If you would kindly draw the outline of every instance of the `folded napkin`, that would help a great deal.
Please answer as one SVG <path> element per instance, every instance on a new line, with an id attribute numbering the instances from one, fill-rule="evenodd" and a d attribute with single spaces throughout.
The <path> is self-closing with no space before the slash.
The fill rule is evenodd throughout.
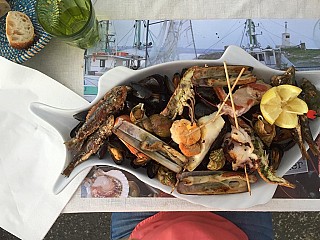
<path id="1" fill-rule="evenodd" d="M 33 240 L 42 239 L 49 230 L 89 170 L 81 172 L 59 195 L 53 195 L 53 187 L 65 164 L 65 150 L 62 139 L 56 130 L 47 123 L 30 112 L 29 108 L 30 102 L 40 102 L 57 107 L 73 109 L 83 107 L 89 104 L 83 98 L 49 77 L 35 70 L 11 62 L 0 56 L 0 174 L 1 178 L 0 185 L 0 208 L 2 212 L 0 216 L 0 226 L 7 231 L 20 238 Z"/>

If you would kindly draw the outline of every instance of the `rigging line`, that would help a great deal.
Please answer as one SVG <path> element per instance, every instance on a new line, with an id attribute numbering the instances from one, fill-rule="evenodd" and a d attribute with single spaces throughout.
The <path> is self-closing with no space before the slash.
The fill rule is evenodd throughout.
<path id="1" fill-rule="evenodd" d="M 305 35 L 295 31 L 295 30 L 292 29 L 287 27 L 287 29 L 294 33 L 295 33 L 306 38 L 310 40 L 314 40 L 313 39 Z M 267 19 L 270 21 L 280 26 L 284 27 L 284 26 L 278 23 L 277 22 L 270 19 Z"/>
<path id="2" fill-rule="evenodd" d="M 241 25 L 232 31 L 231 30 L 237 23 L 236 21 L 235 24 L 227 31 L 230 33 L 228 33 L 219 40 L 204 51 L 204 52 L 208 52 L 206 51 L 211 49 L 210 48 L 216 45 L 220 42 L 227 37 L 229 36 L 227 35 L 229 35 L 237 30 L 241 27 Z"/>
<path id="3" fill-rule="evenodd" d="M 244 26 L 241 38 L 240 45 L 239 45 L 241 48 L 242 43 L 245 33 L 246 27 L 246 23 L 244 23 Z"/>
<path id="4" fill-rule="evenodd" d="M 189 20 L 190 28 L 192 36 L 192 40 L 195 53 L 196 59 L 197 57 L 197 52 L 194 38 L 194 34 L 191 20 Z"/>
<path id="5" fill-rule="evenodd" d="M 154 40 L 157 36 L 150 30 L 149 29 L 149 34 L 151 41 L 151 42 L 155 42 L 155 40 Z M 148 44 L 147 42 L 146 44 Z M 149 25 L 150 25 L 150 24 L 149 23 Z"/>
<path id="6" fill-rule="evenodd" d="M 239 29 L 239 28 L 243 26 L 241 25 L 235 29 L 227 34 L 215 43 L 208 47 L 204 52 L 207 53 L 208 51 L 209 50 L 220 42 L 227 37 L 232 33 Z M 232 26 L 233 27 L 235 24 Z"/>
<path id="7" fill-rule="evenodd" d="M 276 44 L 272 37 L 270 36 L 268 31 L 266 30 L 267 33 L 269 37 L 275 46 L 276 46 Z M 260 24 L 261 28 L 265 30 L 266 29 L 262 23 L 261 21 Z"/>
<path id="8" fill-rule="evenodd" d="M 121 43 L 122 40 L 130 33 L 134 30 L 134 27 L 130 29 L 118 42 L 118 44 Z M 128 41 L 128 40 L 127 39 L 127 41 Z"/>
<path id="9" fill-rule="evenodd" d="M 242 33 L 239 37 L 237 41 L 235 41 L 235 45 L 240 46 L 241 47 L 245 33 L 246 27 L 245 21 L 244 23 L 244 27 Z M 236 43 L 240 42 L 239 43 L 239 44 Z"/>
<path id="10" fill-rule="evenodd" d="M 260 27 L 268 33 L 280 39 L 283 39 L 281 37 L 271 32 L 264 27 L 262 26 Z M 261 23 L 261 25 L 262 25 L 262 24 Z"/>
<path id="11" fill-rule="evenodd" d="M 261 27 L 263 29 L 267 32 L 276 37 L 280 39 L 283 39 L 279 36 L 278 36 L 271 32 L 266 29 L 267 28 Z M 290 44 L 293 45 L 300 45 L 293 42 L 290 41 Z"/>

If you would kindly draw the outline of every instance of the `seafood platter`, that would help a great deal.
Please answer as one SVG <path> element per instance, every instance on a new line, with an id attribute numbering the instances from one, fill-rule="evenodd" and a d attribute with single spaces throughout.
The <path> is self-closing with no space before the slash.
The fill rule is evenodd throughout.
<path id="1" fill-rule="evenodd" d="M 53 190 L 58 195 L 77 174 L 87 168 L 98 165 L 113 166 L 131 173 L 144 182 L 176 197 L 197 204 L 216 209 L 242 209 L 266 203 L 271 199 L 278 185 L 294 188 L 293 184 L 281 177 L 302 157 L 307 160 L 309 156 L 306 150 L 310 147 L 312 154 L 319 155 L 319 149 L 313 140 L 319 133 L 319 105 L 315 100 L 320 98 L 319 71 L 298 72 L 292 67 L 282 71 L 268 68 L 239 47 L 230 46 L 219 60 L 198 60 L 169 62 L 134 71 L 124 67 L 117 67 L 105 73 L 99 80 L 99 89 L 96 99 L 83 109 L 60 109 L 39 103 L 32 103 L 30 107 L 32 112 L 53 126 L 61 136 L 67 157 L 56 164 L 61 164 L 61 172 L 57 174 L 58 178 Z"/>

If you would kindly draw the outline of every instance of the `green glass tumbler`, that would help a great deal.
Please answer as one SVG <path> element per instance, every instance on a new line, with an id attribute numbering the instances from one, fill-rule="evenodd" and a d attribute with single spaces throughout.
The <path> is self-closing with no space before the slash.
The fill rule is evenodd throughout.
<path id="1" fill-rule="evenodd" d="M 99 26 L 91 0 L 37 0 L 36 11 L 38 21 L 45 31 L 54 36 L 59 38 L 68 43 L 83 49 L 89 48 L 95 45 L 100 40 L 99 31 Z"/>

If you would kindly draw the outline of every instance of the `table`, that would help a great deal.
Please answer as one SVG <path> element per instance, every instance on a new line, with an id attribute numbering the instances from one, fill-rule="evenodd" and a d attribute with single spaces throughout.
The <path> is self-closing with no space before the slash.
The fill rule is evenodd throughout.
<path id="1" fill-rule="evenodd" d="M 271 18 L 319 18 L 320 7 L 317 0 L 311 0 L 307 3 L 296 0 L 288 1 L 279 0 L 275 1 L 266 0 L 224 1 L 208 1 L 200 0 L 195 3 L 183 0 L 177 1 L 173 1 L 165 0 L 161 1 L 133 0 L 125 0 L 120 4 L 115 1 L 94 1 L 98 18 L 103 19 L 166 19 L 170 18 L 179 19 L 184 19 L 186 15 L 189 19 L 232 18 L 246 18 L 250 17 Z M 83 78 L 84 64 L 83 57 L 84 51 L 68 45 L 57 39 L 52 39 L 50 43 L 36 56 L 24 63 L 24 65 L 38 70 L 46 74 L 72 90 L 83 97 Z M 107 199 L 80 199 L 80 190 L 79 188 L 65 208 L 63 213 L 88 212 L 143 211 L 180 210 L 187 210 L 204 211 L 209 209 L 201 206 L 192 204 L 182 200 L 174 198 L 143 198 Z M 272 199 L 268 204 L 251 207 L 248 211 L 320 211 L 320 199 Z M 270 6 L 275 6 L 274 9 L 284 9 L 284 11 L 278 11 L 274 12 Z M 159 10 L 156 12 L 152 11 L 155 9 Z"/>

